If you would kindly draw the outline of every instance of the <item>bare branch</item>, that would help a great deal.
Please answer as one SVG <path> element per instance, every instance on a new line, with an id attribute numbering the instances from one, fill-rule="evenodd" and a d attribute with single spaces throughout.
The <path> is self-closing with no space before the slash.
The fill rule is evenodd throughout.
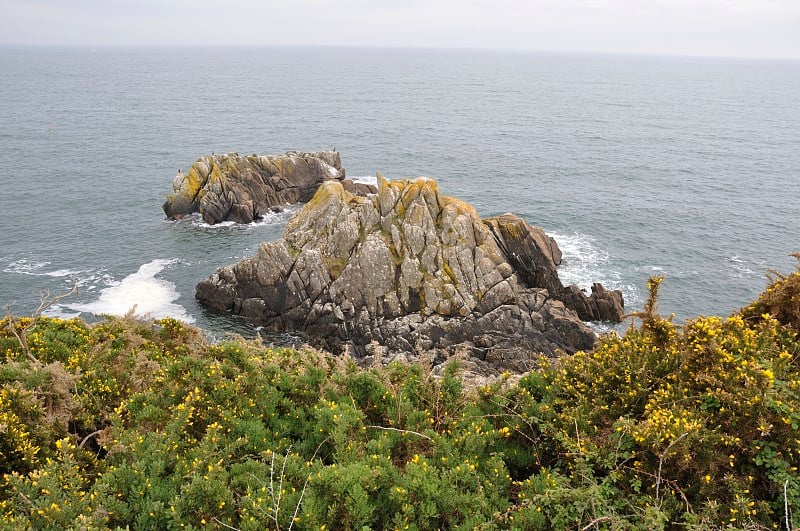
<path id="1" fill-rule="evenodd" d="M 37 365 L 41 365 L 40 361 L 32 354 L 28 342 L 28 334 L 33 331 L 37 327 L 39 319 L 44 311 L 51 307 L 65 298 L 78 293 L 78 284 L 77 279 L 73 276 L 70 290 L 62 294 L 53 296 L 49 290 L 44 290 L 40 295 L 40 303 L 30 316 L 30 322 L 26 326 L 22 326 L 21 320 L 13 316 L 9 306 L 5 306 L 5 311 L 8 322 L 6 327 L 16 338 L 24 352 L 28 360 Z"/>
<path id="2" fill-rule="evenodd" d="M 293 515 L 289 526 L 288 531 L 291 531 L 293 525 L 299 511 L 310 476 L 307 476 L 302 489 Z M 318 446 L 315 451 L 310 460 L 310 462 L 313 462 L 322 446 L 328 441 L 329 437 L 326 437 Z"/>
<path id="3" fill-rule="evenodd" d="M 424 434 L 415 431 L 395 428 L 391 427 L 386 427 L 374 425 L 369 425 L 364 427 L 368 428 L 377 429 L 389 431 L 393 431 L 403 433 L 410 433 L 418 436 L 432 441 L 432 438 Z"/>
<path id="4" fill-rule="evenodd" d="M 604 516 L 595 519 L 581 529 L 581 531 L 586 531 L 592 527 L 595 527 L 600 523 L 612 520 L 614 520 L 614 518 L 610 516 Z"/>
<path id="5" fill-rule="evenodd" d="M 84 437 L 78 446 L 78 448 L 83 448 L 86 443 L 93 437 L 103 432 L 105 430 L 101 429 L 93 432 Z"/>
<path id="6" fill-rule="evenodd" d="M 784 484 L 784 497 L 785 519 L 785 524 L 788 531 L 792 531 L 790 521 L 788 501 L 788 492 L 787 492 L 789 480 L 787 479 Z M 800 259 L 800 257 L 797 258 Z"/>
<path id="7" fill-rule="evenodd" d="M 240 529 L 226 524 L 215 517 L 211 518 L 219 524 L 228 529 L 230 529 L 236 531 L 241 531 Z"/>
<path id="8" fill-rule="evenodd" d="M 660 504 L 660 498 L 659 494 L 660 490 L 660 485 L 662 481 L 662 477 L 661 476 L 663 463 L 669 450 L 679 441 L 689 434 L 685 432 L 678 437 L 669 444 L 660 457 L 658 470 L 656 482 L 656 490 L 655 494 L 656 502 Z"/>

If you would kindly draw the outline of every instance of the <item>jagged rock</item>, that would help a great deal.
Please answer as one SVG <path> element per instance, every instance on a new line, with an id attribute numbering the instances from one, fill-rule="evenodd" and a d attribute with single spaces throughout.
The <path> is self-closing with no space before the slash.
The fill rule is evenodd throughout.
<path id="1" fill-rule="evenodd" d="M 379 177 L 378 195 L 357 196 L 347 192 L 339 181 L 324 182 L 311 200 L 288 223 L 283 240 L 262 244 L 254 257 L 220 269 L 196 286 L 197 301 L 216 311 L 239 314 L 273 331 L 304 331 L 313 345 L 337 353 L 347 351 L 359 358 L 374 356 L 378 344 L 383 362 L 394 358 L 414 359 L 424 352 L 436 365 L 457 352 L 501 370 L 527 371 L 538 352 L 549 356 L 593 347 L 595 335 L 576 314 L 542 285 L 533 285 L 541 279 L 556 285 L 555 266 L 531 264 L 530 260 L 553 262 L 560 253 L 551 238 L 511 214 L 483 222 L 470 204 L 441 194 L 435 182 L 426 178 L 389 182 Z M 530 248 L 530 239 L 540 242 L 542 247 Z"/>
<path id="2" fill-rule="evenodd" d="M 484 223 L 491 228 L 493 234 L 508 258 L 510 263 L 520 275 L 528 286 L 546 288 L 552 295 L 557 296 L 564 290 L 558 275 L 556 266 L 561 262 L 561 252 L 555 240 L 538 227 L 531 227 L 525 221 L 513 214 L 507 213 L 500 216 L 485 219 Z"/>
<path id="3" fill-rule="evenodd" d="M 617 290 L 608 290 L 598 283 L 593 283 L 592 288 L 592 293 L 589 297 L 579 288 L 574 285 L 566 287 L 561 297 L 565 304 L 576 312 L 583 321 L 609 321 L 617 323 L 621 321 L 624 316 L 624 304 L 621 292 Z"/>
<path id="4" fill-rule="evenodd" d="M 551 296 L 560 300 L 569 308 L 575 311 L 583 321 L 603 321 L 620 322 L 624 314 L 624 303 L 620 290 L 608 290 L 598 283 L 592 285 L 592 295 L 588 296 L 576 285 L 564 286 L 559 278 L 556 266 L 561 263 L 561 252 L 555 240 L 538 227 L 532 227 L 519 217 L 509 213 L 484 220 L 489 227 L 514 268 L 529 287 L 546 288 Z"/>
<path id="5" fill-rule="evenodd" d="M 591 305 L 593 309 L 594 320 L 604 320 L 619 323 L 624 317 L 624 303 L 621 291 L 617 290 L 608 290 L 599 283 L 593 283 L 592 288 L 592 294 L 590 298 Z"/>
<path id="6" fill-rule="evenodd" d="M 342 180 L 342 184 L 345 190 L 351 194 L 364 196 L 378 193 L 377 192 L 377 187 L 371 184 L 360 182 L 356 182 L 352 180 L 348 179 Z"/>
<path id="7" fill-rule="evenodd" d="M 162 208 L 169 219 L 178 219 L 199 211 L 206 223 L 213 224 L 228 220 L 243 223 L 248 223 L 261 217 L 277 205 L 308 201 L 322 182 L 329 180 L 342 180 L 345 176 L 339 153 L 334 151 L 309 153 L 288 152 L 284 155 L 266 156 L 252 155 L 244 157 L 234 153 L 201 157 L 191 167 L 187 174 L 179 172 L 173 181 L 173 193 L 168 195 Z"/>

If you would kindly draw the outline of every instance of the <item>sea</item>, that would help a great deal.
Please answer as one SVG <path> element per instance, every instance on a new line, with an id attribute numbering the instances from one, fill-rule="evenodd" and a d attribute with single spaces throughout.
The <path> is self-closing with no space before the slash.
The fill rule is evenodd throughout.
<path id="1" fill-rule="evenodd" d="M 348 176 L 370 181 L 378 171 L 391 180 L 424 175 L 437 179 L 444 193 L 469 201 L 483 217 L 512 211 L 554 236 L 563 251 L 562 280 L 588 289 L 595 280 L 623 292 L 629 312 L 642 308 L 649 276 L 664 275 L 660 311 L 680 322 L 701 315 L 727 315 L 754 300 L 766 285 L 768 271 L 792 272 L 799 263 L 789 254 L 800 251 L 800 61 L 510 51 L 329 48 L 45 48 L 1 47 L 0 52 L 0 308 L 22 316 L 77 282 L 79 292 L 50 306 L 45 313 L 66 317 L 134 313 L 155 318 L 170 316 L 198 325 L 213 337 L 258 332 L 237 318 L 209 314 L 194 301 L 194 286 L 218 267 L 252 255 L 261 242 L 279 239 L 297 204 L 249 225 L 207 225 L 197 218 L 169 222 L 160 209 L 175 174 L 208 153 L 275 154 L 291 151 L 339 150 Z"/>

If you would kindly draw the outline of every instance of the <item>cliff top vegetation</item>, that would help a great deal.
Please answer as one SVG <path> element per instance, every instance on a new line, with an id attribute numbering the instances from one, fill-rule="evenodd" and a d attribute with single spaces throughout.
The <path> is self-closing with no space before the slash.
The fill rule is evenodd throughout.
<path id="1" fill-rule="evenodd" d="M 625 336 L 605 336 L 595 350 L 546 362 L 517 381 L 507 378 L 479 388 L 465 389 L 454 361 L 438 378 L 422 363 L 360 369 L 352 360 L 307 349 L 282 349 L 237 339 L 212 344 L 196 329 L 171 319 L 152 321 L 110 317 L 95 323 L 38 316 L 0 320 L 0 527 L 11 529 L 203 529 L 661 529 L 792 529 L 800 525 L 800 271 L 776 276 L 758 300 L 729 318 L 699 317 L 679 326 L 655 312 L 660 279 L 650 279 L 651 298 Z"/>

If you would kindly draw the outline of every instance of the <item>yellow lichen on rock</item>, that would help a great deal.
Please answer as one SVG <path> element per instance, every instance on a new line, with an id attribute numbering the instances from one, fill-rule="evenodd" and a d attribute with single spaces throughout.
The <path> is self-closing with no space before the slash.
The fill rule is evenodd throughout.
<path id="1" fill-rule="evenodd" d="M 528 233 L 518 221 L 518 217 L 510 218 L 502 216 L 498 216 L 496 219 L 498 220 L 498 224 L 503 232 L 504 237 L 508 239 L 510 238 L 519 241 L 526 237 Z"/>
<path id="2" fill-rule="evenodd" d="M 480 219 L 477 212 L 474 207 L 465 201 L 451 196 L 441 196 L 442 200 L 442 208 L 449 206 L 455 209 L 458 214 L 465 214 L 476 219 Z"/>
<path id="3" fill-rule="evenodd" d="M 174 193 L 169 194 L 163 208 L 169 219 L 178 219 L 199 211 L 206 222 L 212 224 L 227 220 L 242 223 L 249 223 L 259 218 L 281 204 L 303 202 L 310 199 L 320 184 L 327 180 L 341 180 L 346 175 L 338 153 L 326 152 L 303 153 L 289 152 L 284 155 L 266 156 L 253 155 L 245 156 L 233 153 L 200 157 L 191 167 L 188 174 L 179 173 L 173 181 Z M 361 192 L 368 193 L 372 190 L 362 184 Z"/>
<path id="4" fill-rule="evenodd" d="M 204 184 L 202 179 L 195 168 L 193 166 L 184 180 L 184 184 L 181 191 L 185 195 L 191 198 L 193 198 L 197 196 L 203 184 Z"/>
<path id="5" fill-rule="evenodd" d="M 526 366 L 530 349 L 552 355 L 559 351 L 573 352 L 593 346 L 595 336 L 563 302 L 540 285 L 524 281 L 523 273 L 537 279 L 539 253 L 534 253 L 534 229 L 521 219 L 501 220 L 505 231 L 482 219 L 469 203 L 442 194 L 436 182 L 428 178 L 389 181 L 378 174 L 378 193 L 359 197 L 337 181 L 322 182 L 309 202 L 288 222 L 283 239 L 270 245 L 274 252 L 261 254 L 262 270 L 283 272 L 274 281 L 250 280 L 253 275 L 247 261 L 221 270 L 197 288 L 198 301 L 216 308 L 231 309 L 256 322 L 282 330 L 301 330 L 319 338 L 319 345 L 337 352 L 351 347 L 361 357 L 364 345 L 375 340 L 390 351 L 415 354 L 420 349 L 450 353 L 460 345 L 486 356 L 492 348 L 503 352 L 504 363 L 516 370 Z M 513 232 L 510 238 L 525 240 L 509 251 L 502 234 Z"/>
<path id="6" fill-rule="evenodd" d="M 348 202 L 352 195 L 346 191 L 339 181 L 327 181 L 318 188 L 314 195 L 298 213 L 288 222 L 291 224 L 298 222 L 302 222 L 305 218 L 312 217 L 321 209 L 329 209 L 332 204 L 341 206 Z M 287 225 L 287 232 L 291 229 Z"/>
<path id="7" fill-rule="evenodd" d="M 227 180 L 220 166 L 217 161 L 212 159 L 211 169 L 206 183 L 204 183 L 206 188 L 217 193 L 221 193 L 224 189 Z"/>

